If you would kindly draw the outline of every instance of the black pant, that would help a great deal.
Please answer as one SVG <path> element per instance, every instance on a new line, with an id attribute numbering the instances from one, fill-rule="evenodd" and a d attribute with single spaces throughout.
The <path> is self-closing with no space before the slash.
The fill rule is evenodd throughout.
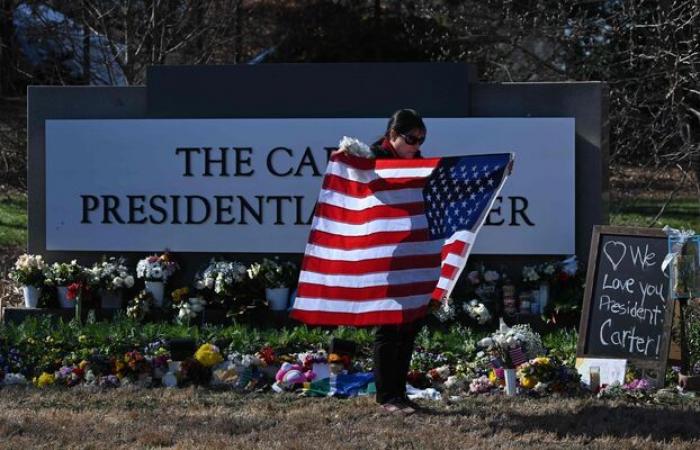
<path id="1" fill-rule="evenodd" d="M 420 319 L 414 322 L 398 325 L 387 325 L 379 326 L 375 334 L 374 349 L 374 372 L 376 388 L 376 399 L 378 403 L 385 403 L 395 398 L 403 399 L 406 394 L 406 381 L 416 336 L 424 321 Z"/>

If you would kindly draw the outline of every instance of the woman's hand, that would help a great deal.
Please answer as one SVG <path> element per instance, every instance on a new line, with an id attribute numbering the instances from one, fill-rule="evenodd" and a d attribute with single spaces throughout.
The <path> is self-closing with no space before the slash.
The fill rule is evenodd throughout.
<path id="1" fill-rule="evenodd" d="M 347 152 L 348 151 L 347 147 L 341 147 L 336 150 L 332 152 L 330 156 L 333 157 L 341 155 Z"/>

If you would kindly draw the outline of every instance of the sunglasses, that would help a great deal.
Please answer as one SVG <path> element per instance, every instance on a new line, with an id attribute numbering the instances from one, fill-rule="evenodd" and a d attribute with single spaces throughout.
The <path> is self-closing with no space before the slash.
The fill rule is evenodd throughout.
<path id="1" fill-rule="evenodd" d="M 425 141 L 426 136 L 417 137 L 412 135 L 403 134 L 399 133 L 399 134 L 404 140 L 408 145 L 416 145 L 416 144 L 420 145 L 424 143 Z"/>

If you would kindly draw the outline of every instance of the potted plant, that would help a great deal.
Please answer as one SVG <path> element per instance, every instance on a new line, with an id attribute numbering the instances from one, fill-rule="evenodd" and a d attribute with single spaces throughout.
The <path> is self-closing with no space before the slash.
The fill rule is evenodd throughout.
<path id="1" fill-rule="evenodd" d="M 257 278 L 260 279 L 265 287 L 265 296 L 271 310 L 278 311 L 286 310 L 288 307 L 290 288 L 294 283 L 296 279 L 297 268 L 295 264 L 288 262 L 281 263 L 276 260 L 265 258 L 259 265 L 257 272 Z"/>
<path id="2" fill-rule="evenodd" d="M 49 268 L 45 282 L 46 285 L 55 286 L 57 290 L 57 294 L 59 303 L 62 308 L 75 308 L 75 302 L 68 297 L 68 289 L 70 285 L 81 282 L 85 277 L 85 271 L 83 267 L 78 264 L 76 260 L 72 260 L 70 263 L 58 262 L 52 264 Z"/>
<path id="3" fill-rule="evenodd" d="M 99 291 L 99 295 L 102 309 L 118 309 L 122 307 L 122 294 L 125 289 L 133 288 L 134 282 L 134 277 L 125 263 L 125 259 L 121 257 L 104 258 L 101 262 L 96 263 L 87 271 L 91 282 Z"/>
<path id="4" fill-rule="evenodd" d="M 41 288 L 44 284 L 46 277 L 48 268 L 41 255 L 34 255 L 24 254 L 19 256 L 9 274 L 10 279 L 21 285 L 26 308 L 36 308 L 41 291 Z"/>
<path id="5" fill-rule="evenodd" d="M 145 290 L 152 294 L 155 306 L 162 307 L 164 295 L 164 290 L 167 279 L 171 277 L 179 267 L 170 254 L 167 251 L 160 255 L 152 255 L 138 261 L 136 269 L 137 277 L 145 280 Z"/>

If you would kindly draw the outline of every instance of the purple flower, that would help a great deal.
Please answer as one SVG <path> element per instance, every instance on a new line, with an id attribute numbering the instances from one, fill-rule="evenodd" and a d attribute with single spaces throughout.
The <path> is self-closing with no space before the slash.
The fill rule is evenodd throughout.
<path id="1" fill-rule="evenodd" d="M 624 389 L 634 391 L 646 391 L 652 389 L 653 385 L 649 381 L 645 379 L 634 379 L 629 383 L 623 386 Z"/>

